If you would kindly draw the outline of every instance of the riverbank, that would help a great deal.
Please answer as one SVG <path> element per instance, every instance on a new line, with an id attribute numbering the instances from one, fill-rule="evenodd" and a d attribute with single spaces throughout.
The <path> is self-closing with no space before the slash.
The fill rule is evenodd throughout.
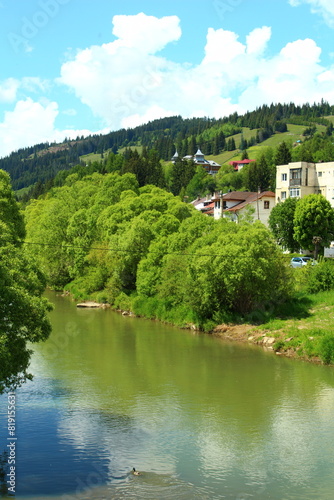
<path id="1" fill-rule="evenodd" d="M 218 325 L 213 329 L 212 334 L 227 340 L 231 340 L 256 344 L 273 351 L 277 354 L 314 363 L 321 363 L 334 366 L 334 330 L 333 326 L 334 314 L 334 291 L 328 291 L 310 295 L 299 296 L 294 312 L 289 314 L 285 311 L 280 317 L 276 315 L 259 325 L 248 324 L 234 325 Z"/>
<path id="2" fill-rule="evenodd" d="M 315 356 L 311 357 L 299 351 L 299 347 L 295 348 L 291 345 L 289 345 L 294 339 L 284 334 L 284 331 L 280 332 L 265 331 L 259 326 L 247 324 L 237 325 L 219 325 L 212 330 L 212 335 L 228 341 L 242 342 L 255 344 L 268 351 L 271 351 L 277 355 L 281 355 L 286 357 L 300 359 L 318 364 L 322 362 L 320 358 Z"/>
<path id="3" fill-rule="evenodd" d="M 260 346 L 279 355 L 311 362 L 334 365 L 334 331 L 333 327 L 334 311 L 334 291 L 328 291 L 310 295 L 301 295 L 282 306 L 280 311 L 272 312 L 267 318 L 263 317 L 262 321 L 258 324 L 247 322 L 239 324 L 235 323 L 229 323 L 212 326 L 209 333 L 222 339 L 255 344 Z M 185 322 L 182 326 L 175 318 L 180 319 L 180 315 L 166 319 L 158 317 L 157 310 L 154 315 L 138 314 L 138 311 L 133 312 L 129 303 L 120 307 L 114 307 L 108 304 L 92 302 L 88 300 L 77 304 L 77 307 L 86 307 L 93 303 L 94 307 L 110 307 L 124 316 L 141 317 L 193 330 L 203 331 L 195 323 Z M 66 291 L 64 295 L 69 295 L 73 298 L 72 294 Z"/>

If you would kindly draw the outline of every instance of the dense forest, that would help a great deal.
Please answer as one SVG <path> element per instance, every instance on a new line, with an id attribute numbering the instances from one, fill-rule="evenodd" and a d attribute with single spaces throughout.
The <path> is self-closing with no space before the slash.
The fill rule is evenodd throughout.
<path id="1" fill-rule="evenodd" d="M 0 168 L 8 172 L 11 176 L 13 188 L 17 190 L 37 184 L 42 184 L 49 188 L 58 172 L 62 170 L 67 170 L 82 163 L 81 156 L 95 152 L 105 158 L 107 152 L 115 154 L 121 150 L 133 146 L 140 146 L 150 150 L 154 149 L 161 160 L 169 161 L 177 148 L 181 157 L 187 154 L 193 154 L 199 146 L 205 155 L 216 155 L 225 150 L 234 151 L 236 146 L 232 136 L 242 131 L 243 127 L 249 128 L 255 132 L 248 140 L 244 140 L 240 146 L 243 151 L 251 146 L 262 142 L 273 134 L 286 131 L 287 123 L 300 124 L 311 130 L 316 125 L 323 125 L 331 129 L 333 124 L 325 117 L 334 114 L 334 107 L 323 101 L 318 104 L 298 106 L 292 103 L 288 104 L 280 104 L 264 105 L 253 111 L 240 116 L 236 113 L 220 119 L 204 118 L 183 119 L 180 115 L 156 120 L 132 129 L 124 129 L 103 135 L 93 135 L 86 138 L 77 136 L 76 140 L 66 140 L 60 144 L 43 143 L 19 150 L 4 158 L 0 159 Z"/>

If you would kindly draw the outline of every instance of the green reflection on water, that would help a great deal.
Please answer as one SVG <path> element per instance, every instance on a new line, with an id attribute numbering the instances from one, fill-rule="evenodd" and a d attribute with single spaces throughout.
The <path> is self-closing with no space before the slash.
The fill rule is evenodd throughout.
<path id="1" fill-rule="evenodd" d="M 126 317 L 109 310 L 77 310 L 71 300 L 51 295 L 57 308 L 51 313 L 54 331 L 47 343 L 36 346 L 33 367 L 36 375 L 58 379 L 68 392 L 67 401 L 68 408 L 98 411 L 104 420 L 107 431 L 121 433 L 124 444 L 123 453 L 142 463 L 148 469 L 163 473 L 177 474 L 185 481 L 205 488 L 214 495 L 226 494 L 228 498 L 237 498 L 237 494 L 251 495 L 256 498 L 284 498 L 308 498 L 325 498 L 333 484 L 328 465 L 334 465 L 334 456 L 329 443 L 334 437 L 334 426 L 332 416 L 334 408 L 334 369 L 280 358 L 257 347 L 224 342 L 208 335 L 196 334 L 151 321 Z M 324 497 L 314 490 L 314 480 L 321 483 Z"/>

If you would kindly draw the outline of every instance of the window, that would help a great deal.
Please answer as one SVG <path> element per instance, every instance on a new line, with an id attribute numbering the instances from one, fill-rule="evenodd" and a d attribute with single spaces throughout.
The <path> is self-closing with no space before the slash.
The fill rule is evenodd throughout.
<path id="1" fill-rule="evenodd" d="M 318 172 L 318 177 L 322 177 L 322 172 Z"/>
<path id="2" fill-rule="evenodd" d="M 216 201 L 215 202 L 215 207 L 216 209 L 220 209 L 220 200 Z"/>
<path id="3" fill-rule="evenodd" d="M 281 192 L 281 199 L 284 200 L 286 199 L 286 192 L 284 191 L 285 192 Z"/>
<path id="4" fill-rule="evenodd" d="M 287 181 L 287 175 L 288 174 L 284 173 L 282 175 L 282 181 Z"/>
<path id="5" fill-rule="evenodd" d="M 269 209 L 270 207 L 270 201 L 264 201 L 264 209 Z"/>
<path id="6" fill-rule="evenodd" d="M 298 188 L 294 188 L 290 190 L 290 197 L 300 197 L 300 189 Z"/>

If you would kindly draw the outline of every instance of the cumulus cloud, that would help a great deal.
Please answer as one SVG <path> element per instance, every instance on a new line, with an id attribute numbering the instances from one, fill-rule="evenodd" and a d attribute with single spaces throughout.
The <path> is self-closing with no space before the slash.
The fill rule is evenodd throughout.
<path id="1" fill-rule="evenodd" d="M 3 122 L 0 125 L 0 156 L 5 156 L 18 149 L 30 146 L 42 142 L 63 141 L 65 137 L 74 138 L 83 135 L 87 135 L 92 132 L 85 130 L 76 130 L 60 131 L 55 128 L 55 120 L 58 114 L 58 105 L 54 102 L 50 102 L 43 105 L 39 102 L 35 102 L 30 98 L 18 101 L 15 106 L 14 110 L 5 113 Z"/>
<path id="2" fill-rule="evenodd" d="M 289 0 L 289 2 L 292 7 L 296 7 L 305 4 L 310 5 L 312 13 L 321 15 L 329 27 L 334 28 L 334 4 L 332 0 Z"/>
<path id="3" fill-rule="evenodd" d="M 105 131 L 131 127 L 165 116 L 178 115 L 185 117 L 209 116 L 218 118 L 234 112 L 243 113 L 263 104 L 275 102 L 293 102 L 300 104 L 324 99 L 334 104 L 334 68 L 321 66 L 321 48 L 310 38 L 291 41 L 274 54 L 267 51 L 273 30 L 267 26 L 256 28 L 243 39 L 236 33 L 222 29 L 208 29 L 203 59 L 198 65 L 170 61 L 160 53 L 168 43 L 177 43 L 181 36 L 180 20 L 175 16 L 158 18 L 141 13 L 135 16 L 114 16 L 113 21 L 114 41 L 79 50 L 61 66 L 58 82 L 67 88 L 83 103 L 89 107 Z M 88 131 L 58 131 L 54 124 L 59 113 L 70 116 L 75 114 L 74 105 L 59 111 L 57 104 L 20 98 L 13 111 L 6 113 L 0 128 L 0 153 L 46 140 L 61 140 L 66 136 L 87 135 Z M 13 102 L 19 88 L 41 93 L 47 89 L 47 83 L 39 79 L 27 78 L 20 82 L 10 79 L 0 83 L 0 101 Z M 305 0 L 289 0 L 294 5 Z"/>
<path id="4" fill-rule="evenodd" d="M 94 114 L 102 120 L 104 125 L 113 129 L 134 126 L 159 117 L 180 114 L 185 117 L 200 116 L 222 117 L 236 111 L 241 113 L 265 103 L 292 101 L 299 103 L 332 98 L 333 93 L 330 88 L 328 71 L 332 75 L 332 68 L 323 68 L 320 64 L 321 49 L 312 39 L 296 40 L 284 46 L 278 54 L 266 56 L 266 50 L 271 38 L 271 28 L 267 26 L 256 28 L 247 35 L 244 42 L 235 32 L 222 29 L 208 29 L 203 59 L 198 66 L 176 63 L 156 54 L 169 43 L 178 41 L 181 33 L 178 18 L 173 16 L 160 19 L 140 13 L 137 16 L 114 16 L 113 21 L 113 34 L 118 38 L 113 42 L 80 50 L 75 57 L 65 63 L 61 68 L 60 82 L 71 88 L 75 95 L 92 110 Z M 147 37 L 147 33 L 154 33 L 153 37 Z"/>
<path id="5" fill-rule="evenodd" d="M 113 45 L 114 48 L 124 47 L 138 50 L 148 54 L 155 54 L 164 48 L 166 44 L 173 40 L 176 41 L 181 37 L 181 29 L 179 25 L 180 21 L 177 16 L 169 16 L 158 19 L 158 18 L 141 13 L 133 16 L 120 15 L 114 16 L 113 21 L 114 26 L 113 33 L 119 39 Z"/>
<path id="6" fill-rule="evenodd" d="M 264 52 L 271 37 L 271 28 L 266 26 L 254 29 L 246 38 L 247 48 L 247 54 L 261 55 Z"/>

